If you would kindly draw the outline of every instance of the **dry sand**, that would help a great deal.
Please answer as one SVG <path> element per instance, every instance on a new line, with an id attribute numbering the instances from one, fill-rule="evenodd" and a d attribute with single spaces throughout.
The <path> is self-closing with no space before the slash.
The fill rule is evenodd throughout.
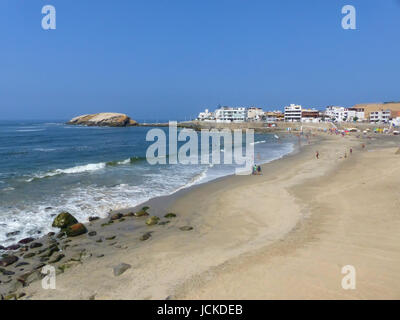
<path id="1" fill-rule="evenodd" d="M 100 248 L 105 255 L 101 258 L 92 257 L 84 263 L 57 276 L 57 290 L 42 290 L 39 281 L 26 288 L 27 298 L 42 299 L 162 299 L 170 298 L 195 299 L 400 299 L 400 189 L 400 156 L 395 154 L 399 141 L 368 140 L 366 151 L 360 146 L 367 141 L 353 137 L 339 137 L 322 134 L 323 140 L 302 148 L 300 152 L 263 166 L 263 176 L 232 176 L 196 187 L 171 200 L 162 200 L 164 206 L 152 213 L 171 212 L 179 216 L 166 226 L 132 227 L 128 219 L 106 232 L 117 233 L 118 247 Z M 341 270 L 344 265 L 353 265 L 356 269 L 356 290 L 344 290 L 341 286 L 342 277 Z M 123 262 L 133 266 L 118 278 L 113 275 L 112 267 Z M 137 239 L 145 230 L 153 231 L 151 238 L 143 243 Z M 90 250 L 98 250 L 90 243 L 77 239 Z M 194 227 L 192 231 L 182 231 L 178 228 L 187 225 Z M 104 233 L 105 229 L 93 224 L 91 228 Z M 320 160 L 315 159 L 316 149 L 320 154 Z M 354 151 L 351 156 L 348 151 L 351 146 Z M 346 150 L 349 157 L 343 158 Z"/>

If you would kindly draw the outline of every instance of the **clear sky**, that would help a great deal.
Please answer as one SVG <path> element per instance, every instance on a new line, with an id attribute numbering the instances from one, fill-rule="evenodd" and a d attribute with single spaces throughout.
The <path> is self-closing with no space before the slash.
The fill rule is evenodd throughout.
<path id="1" fill-rule="evenodd" d="M 400 0 L 246 0 L 78 0 L 0 0 L 0 119 L 68 119 L 79 114 L 109 111 L 126 113 L 136 119 L 181 119 L 195 115 L 204 108 L 214 109 L 217 105 L 246 106 L 254 105 L 268 109 L 281 108 L 290 103 L 297 103 L 309 107 L 324 107 L 328 105 L 352 105 L 356 103 L 400 100 Z M 348 3 L 356 7 L 357 30 L 345 30 L 341 28 L 342 7 Z M 42 30 L 42 7 L 51 3 L 56 9 L 56 30 Z"/>

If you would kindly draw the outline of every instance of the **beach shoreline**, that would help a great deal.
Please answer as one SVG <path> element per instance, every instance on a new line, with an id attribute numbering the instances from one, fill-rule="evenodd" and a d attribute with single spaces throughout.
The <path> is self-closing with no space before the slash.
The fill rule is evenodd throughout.
<path id="1" fill-rule="evenodd" d="M 348 136 L 344 138 L 319 132 L 313 137 L 310 145 L 305 145 L 298 151 L 263 165 L 263 176 L 228 176 L 182 190 L 172 195 L 153 199 L 139 206 L 150 206 L 149 213 L 161 217 L 161 222 L 169 224 L 148 226 L 144 223 L 147 217 L 124 217 L 104 227 L 105 219 L 90 222 L 87 226 L 88 230 L 97 233 L 96 238 L 85 235 L 69 239 L 66 260 L 75 254 L 85 252 L 87 258 L 76 263 L 67 271 L 57 274 L 57 290 L 42 290 L 39 280 L 22 289 L 28 299 L 234 299 L 295 298 L 318 299 L 310 290 L 291 291 L 289 286 L 284 290 L 274 286 L 272 291 L 263 289 L 255 284 L 249 290 L 240 290 L 238 286 L 246 281 L 269 280 L 273 271 L 243 275 L 239 270 L 255 268 L 265 256 L 288 256 L 283 262 L 290 259 L 311 242 L 319 240 L 318 226 L 309 231 L 308 223 L 320 217 L 313 212 L 314 196 L 307 191 L 311 183 L 326 181 L 325 176 L 332 176 L 337 169 L 339 173 L 347 163 L 354 163 L 357 156 L 361 158 L 368 153 L 360 147 L 363 140 L 368 148 L 394 148 L 397 140 L 385 143 Z M 131 268 L 118 278 L 113 275 L 113 267 L 120 263 L 130 264 Z M 322 293 L 321 298 L 341 297 L 354 298 L 351 294 L 342 290 L 343 295 Z M 174 212 L 178 217 L 170 219 L 162 218 L 167 212 Z M 128 208 L 114 213 L 126 214 L 139 208 Z M 399 289 L 395 280 L 391 297 L 396 296 Z M 344 158 L 344 153 L 352 147 L 355 154 Z M 321 154 L 320 160 L 315 158 L 316 149 Z M 60 239 L 60 245 L 65 245 L 66 239 Z M 141 238 L 145 234 L 149 236 L 144 242 Z M 289 283 L 297 286 L 304 280 L 300 279 L 298 283 Z"/>

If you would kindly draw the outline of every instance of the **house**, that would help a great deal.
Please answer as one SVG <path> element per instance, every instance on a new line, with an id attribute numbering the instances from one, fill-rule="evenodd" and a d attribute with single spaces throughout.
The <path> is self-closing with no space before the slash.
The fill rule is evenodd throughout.
<path id="1" fill-rule="evenodd" d="M 302 109 L 301 118 L 301 122 L 320 122 L 322 117 L 322 116 L 319 110 L 311 109 Z"/>
<path id="2" fill-rule="evenodd" d="M 302 114 L 302 106 L 300 105 L 290 104 L 290 106 L 286 106 L 284 109 L 284 120 L 287 122 L 301 122 Z"/>
<path id="3" fill-rule="evenodd" d="M 204 112 L 200 112 L 197 118 L 197 120 L 202 121 L 206 121 L 215 120 L 215 117 L 213 112 L 209 112 L 208 108 L 207 110 L 206 108 Z"/>
<path id="4" fill-rule="evenodd" d="M 247 121 L 258 121 L 262 120 L 263 114 L 264 116 L 264 111 L 260 108 L 255 107 L 251 107 L 247 109 Z"/>

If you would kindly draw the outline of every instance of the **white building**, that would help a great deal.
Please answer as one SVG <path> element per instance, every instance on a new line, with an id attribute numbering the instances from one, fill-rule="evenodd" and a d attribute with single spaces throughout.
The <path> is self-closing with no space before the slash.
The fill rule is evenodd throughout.
<path id="1" fill-rule="evenodd" d="M 215 117 L 213 112 L 209 112 L 208 108 L 207 110 L 206 108 L 204 112 L 200 112 L 198 116 L 197 120 L 202 121 L 216 120 L 215 119 Z"/>
<path id="2" fill-rule="evenodd" d="M 260 121 L 264 115 L 264 111 L 260 108 L 255 107 L 251 107 L 247 109 L 247 121 Z"/>
<path id="3" fill-rule="evenodd" d="M 330 118 L 329 119 L 333 121 L 338 122 L 346 121 L 347 119 L 348 113 L 346 108 L 338 106 L 329 106 L 326 108 L 325 115 Z"/>
<path id="4" fill-rule="evenodd" d="M 215 111 L 215 116 L 216 122 L 220 122 L 227 123 L 233 122 L 237 123 L 238 122 L 242 122 L 246 121 L 247 115 L 246 109 L 243 107 L 236 108 L 230 107 L 221 107 Z"/>
<path id="5" fill-rule="evenodd" d="M 380 110 L 378 111 L 374 111 L 370 112 L 370 122 L 374 123 L 381 122 L 388 123 L 391 117 L 391 110 Z"/>
<path id="6" fill-rule="evenodd" d="M 331 120 L 337 122 L 341 122 L 345 121 L 352 122 L 355 118 L 357 121 L 361 121 L 365 120 L 365 116 L 364 109 L 360 108 L 347 108 L 339 106 L 329 106 L 326 108 L 325 115 Z"/>
<path id="7" fill-rule="evenodd" d="M 284 120 L 287 122 L 300 122 L 302 117 L 302 109 L 301 105 L 290 104 L 290 106 L 286 106 L 284 110 Z"/>
<path id="8" fill-rule="evenodd" d="M 355 120 L 359 122 L 365 120 L 365 113 L 363 108 L 356 108 L 352 107 L 354 108 L 348 108 L 347 111 L 347 121 L 353 121 Z"/>

